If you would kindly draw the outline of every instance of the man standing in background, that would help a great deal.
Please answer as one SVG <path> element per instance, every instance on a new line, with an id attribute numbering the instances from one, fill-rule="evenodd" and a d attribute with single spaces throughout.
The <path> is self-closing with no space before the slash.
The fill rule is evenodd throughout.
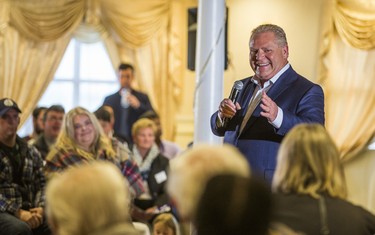
<path id="1" fill-rule="evenodd" d="M 145 93 L 132 89 L 132 83 L 134 79 L 134 67 L 131 65 L 122 63 L 119 67 L 119 76 L 120 90 L 113 94 L 105 97 L 103 104 L 112 107 L 115 116 L 114 131 L 116 135 L 127 140 L 132 143 L 131 129 L 134 122 L 138 120 L 141 115 L 145 112 L 149 110 L 153 110 L 149 97 Z"/>

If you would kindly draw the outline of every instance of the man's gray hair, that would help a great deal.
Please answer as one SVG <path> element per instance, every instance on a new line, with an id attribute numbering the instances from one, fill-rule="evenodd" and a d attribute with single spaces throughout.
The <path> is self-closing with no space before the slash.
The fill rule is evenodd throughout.
<path id="1" fill-rule="evenodd" d="M 272 24 L 264 24 L 260 25 L 254 29 L 253 30 L 251 34 L 250 41 L 250 42 L 254 40 L 255 37 L 262 33 L 269 32 L 273 32 L 278 41 L 279 46 L 286 46 L 288 45 L 286 35 L 283 29 L 279 26 Z"/>

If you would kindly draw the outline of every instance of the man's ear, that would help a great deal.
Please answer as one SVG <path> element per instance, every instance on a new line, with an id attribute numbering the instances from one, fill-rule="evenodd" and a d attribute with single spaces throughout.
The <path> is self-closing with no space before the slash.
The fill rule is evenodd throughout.
<path id="1" fill-rule="evenodd" d="M 288 45 L 284 46 L 282 49 L 283 56 L 286 60 L 288 58 L 289 54 L 289 52 Z"/>

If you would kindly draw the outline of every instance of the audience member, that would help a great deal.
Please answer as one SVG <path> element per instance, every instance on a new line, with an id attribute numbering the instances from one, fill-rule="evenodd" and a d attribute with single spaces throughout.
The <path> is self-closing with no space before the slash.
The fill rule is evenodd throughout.
<path id="1" fill-rule="evenodd" d="M 161 154 L 155 143 L 155 137 L 156 127 L 153 121 L 143 118 L 135 122 L 132 129 L 132 134 L 134 142 L 131 158 L 136 162 L 140 169 L 146 191 L 143 195 L 135 200 L 135 205 L 144 210 L 147 214 L 146 219 L 151 219 L 158 209 L 158 208 L 168 204 L 169 199 L 165 190 L 165 184 L 168 178 L 169 160 Z"/>
<path id="2" fill-rule="evenodd" d="M 342 165 L 340 164 L 339 153 L 334 142 L 324 127 L 318 124 L 300 124 L 295 127 L 287 134 L 282 143 L 277 158 L 277 165 L 272 186 L 275 193 L 275 221 L 283 223 L 295 230 L 305 233 L 306 235 L 327 234 L 354 235 L 371 235 L 375 234 L 375 216 L 366 210 L 349 202 L 345 199 L 347 195 L 347 190 Z"/>
<path id="3" fill-rule="evenodd" d="M 144 193 L 144 189 L 142 177 L 140 173 L 139 169 L 137 165 L 129 156 L 131 153 L 126 142 L 122 142 L 117 138 L 112 135 L 113 131 L 112 127 L 113 113 L 111 107 L 107 106 L 102 106 L 94 112 L 94 114 L 98 120 L 103 129 L 105 135 L 110 138 L 112 142 L 112 146 L 115 151 L 120 163 L 122 171 L 125 177 L 127 177 L 130 186 L 132 196 L 137 197 Z"/>
<path id="4" fill-rule="evenodd" d="M 255 75 L 241 80 L 243 87 L 238 96 L 237 102 L 233 103 L 231 99 L 226 98 L 222 100 L 217 111 L 211 116 L 211 129 L 215 135 L 224 136 L 224 142 L 232 144 L 237 147 L 246 156 L 255 175 L 261 176 L 271 184 L 276 165 L 276 157 L 279 146 L 286 133 L 295 125 L 301 123 L 319 123 L 324 124 L 324 96 L 322 88 L 296 73 L 288 61 L 289 51 L 286 35 L 283 29 L 277 25 L 265 24 L 257 27 L 252 31 L 249 42 L 249 57 L 250 65 Z"/>
<path id="5" fill-rule="evenodd" d="M 132 143 L 131 129 L 134 122 L 138 120 L 140 116 L 145 112 L 149 110 L 153 110 L 150 100 L 146 94 L 136 90 L 132 88 L 132 83 L 134 79 L 134 67 L 129 64 L 119 64 L 119 74 L 120 90 L 113 94 L 108 96 L 104 100 L 103 105 L 107 105 L 113 108 L 115 118 L 114 125 L 114 130 L 117 135 L 124 137 Z"/>
<path id="6" fill-rule="evenodd" d="M 180 235 L 178 222 L 176 220 L 172 214 L 168 213 L 162 213 L 155 217 L 155 218 L 152 223 L 152 235 Z"/>
<path id="7" fill-rule="evenodd" d="M 38 150 L 41 154 L 42 158 L 45 159 L 51 148 L 55 143 L 60 132 L 62 124 L 63 119 L 65 112 L 64 108 L 60 105 L 53 105 L 47 109 L 44 113 L 43 122 L 44 129 L 33 144 Z"/>
<path id="8" fill-rule="evenodd" d="M 18 106 L 12 99 L 6 98 L 0 100 L 0 233 L 5 235 L 11 235 L 15 234 L 24 235 L 45 235 L 50 234 L 44 215 L 44 200 L 45 178 L 43 172 L 43 162 L 39 153 L 35 148 L 28 145 L 27 142 L 19 137 L 16 132 L 20 122 L 20 115 L 21 111 Z"/>
<path id="9" fill-rule="evenodd" d="M 138 234 L 130 222 L 129 208 L 130 196 L 125 181 L 120 172 L 112 163 L 96 161 L 92 163 L 70 168 L 70 169 L 55 177 L 48 183 L 46 191 L 47 208 L 46 210 L 51 230 L 57 235 L 127 235 Z"/>
<path id="10" fill-rule="evenodd" d="M 140 118 L 147 118 L 153 121 L 154 121 L 155 124 L 157 128 L 157 131 L 155 137 L 155 142 L 159 148 L 161 153 L 169 159 L 171 160 L 173 158 L 178 155 L 181 151 L 180 147 L 176 144 L 172 142 L 161 138 L 162 134 L 162 128 L 160 118 L 158 114 L 154 111 L 150 110 L 142 114 Z"/>
<path id="11" fill-rule="evenodd" d="M 271 199 L 271 190 L 261 181 L 256 180 L 252 178 L 240 176 L 232 174 L 220 174 L 210 179 L 207 183 L 202 195 L 198 201 L 197 211 L 194 223 L 196 227 L 198 235 L 242 235 L 246 234 L 251 235 L 264 235 L 268 234 L 268 230 L 271 219 L 272 204 Z"/>
<path id="12" fill-rule="evenodd" d="M 178 211 L 180 217 L 184 222 L 193 221 L 196 213 L 197 203 L 206 185 L 207 181 L 215 175 L 227 173 L 228 174 L 240 175 L 246 177 L 250 177 L 250 169 L 245 157 L 234 147 L 227 145 L 221 146 L 199 145 L 194 145 L 192 148 L 185 151 L 178 157 L 171 160 L 170 173 L 167 185 L 167 190 Z"/>
<path id="13" fill-rule="evenodd" d="M 119 162 L 115 152 L 112 147 L 110 139 L 105 136 L 101 127 L 95 116 L 87 110 L 81 107 L 76 107 L 69 111 L 65 116 L 61 132 L 55 144 L 47 156 L 45 169 L 47 176 L 51 173 L 61 171 L 73 165 L 91 161 L 100 160 L 110 161 L 119 166 Z"/>
<path id="14" fill-rule="evenodd" d="M 47 108 L 45 107 L 36 107 L 33 111 L 32 115 L 33 131 L 30 135 L 23 137 L 24 140 L 30 144 L 34 144 L 33 143 L 42 132 L 44 128 L 43 123 L 44 112 L 45 112 Z"/>

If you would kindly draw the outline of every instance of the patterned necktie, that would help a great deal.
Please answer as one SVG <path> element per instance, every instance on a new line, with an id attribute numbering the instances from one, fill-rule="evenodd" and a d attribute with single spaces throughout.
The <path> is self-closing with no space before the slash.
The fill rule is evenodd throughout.
<path id="1" fill-rule="evenodd" d="M 259 85 L 257 85 L 249 102 L 247 110 L 243 120 L 240 127 L 239 135 L 241 135 L 242 132 L 247 123 L 255 109 L 258 105 L 259 104 L 262 97 L 262 92 L 264 91 L 266 92 L 271 88 L 272 84 L 271 82 L 268 86 L 262 89 L 260 89 Z"/>

